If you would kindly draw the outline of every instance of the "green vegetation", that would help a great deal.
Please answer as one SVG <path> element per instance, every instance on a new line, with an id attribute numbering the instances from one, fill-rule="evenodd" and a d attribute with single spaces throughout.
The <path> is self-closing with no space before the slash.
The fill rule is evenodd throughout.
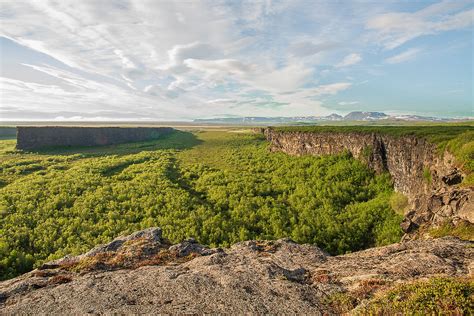
<path id="1" fill-rule="evenodd" d="M 425 167 L 423 170 L 423 177 L 425 180 L 427 184 L 431 184 L 432 180 L 432 176 L 429 168 Z"/>
<path id="2" fill-rule="evenodd" d="M 402 217 L 391 210 L 390 201 L 393 191 L 387 174 L 377 176 L 362 163 L 345 154 L 322 157 L 293 157 L 280 153 L 269 153 L 266 141 L 254 133 L 216 132 L 176 133 L 161 140 L 95 148 L 65 148 L 33 153 L 14 152 L 10 140 L 1 141 L 0 164 L 0 277 L 5 279 L 32 269 L 45 261 L 71 254 L 81 253 L 100 243 L 107 242 L 119 235 L 152 226 L 160 226 L 169 240 L 176 243 L 188 237 L 195 237 L 199 242 L 212 246 L 227 246 L 238 241 L 253 239 L 272 239 L 289 237 L 300 243 L 315 243 L 334 255 L 398 241 L 402 233 L 399 226 Z"/>
<path id="3" fill-rule="evenodd" d="M 474 132 L 474 122 L 470 121 L 471 122 L 464 122 L 461 124 L 425 125 L 397 126 L 318 126 L 289 126 L 275 127 L 274 129 L 278 131 L 296 131 L 307 132 L 330 133 L 338 132 L 351 133 L 377 133 L 396 136 L 400 136 L 413 135 L 431 140 L 436 144 L 449 141 L 466 132 Z"/>
<path id="4" fill-rule="evenodd" d="M 325 300 L 324 299 L 324 304 L 330 307 L 333 313 L 337 315 L 344 315 L 348 313 L 356 307 L 358 303 L 357 299 L 353 296 L 347 293 L 343 292 L 336 292 L 327 296 Z"/>
<path id="5" fill-rule="evenodd" d="M 400 285 L 388 291 L 384 295 L 373 300 L 362 310 L 360 310 L 361 314 L 380 315 L 396 315 L 400 314 L 415 315 L 470 315 L 474 309 L 474 302 L 473 298 L 474 292 L 474 280 L 470 279 L 434 278 L 427 281 L 419 281 Z"/>
<path id="6" fill-rule="evenodd" d="M 424 126 L 419 125 L 409 126 L 304 126 L 276 127 L 275 130 L 280 131 L 305 132 L 332 133 L 342 132 L 345 133 L 376 133 L 389 135 L 397 137 L 412 135 L 426 139 L 437 146 L 440 154 L 443 154 L 447 150 L 453 155 L 456 161 L 468 175 L 463 182 L 466 185 L 474 185 L 474 122 L 470 121 L 456 124 L 432 124 Z"/>
<path id="7" fill-rule="evenodd" d="M 397 192 L 394 192 L 390 198 L 390 205 L 392 208 L 397 214 L 404 215 L 406 211 L 407 211 L 409 206 L 408 199 L 406 196 L 401 193 Z"/>
<path id="8" fill-rule="evenodd" d="M 432 229 L 428 232 L 432 237 L 436 238 L 448 236 L 454 236 L 466 240 L 474 241 L 474 225 L 466 221 L 454 226 L 449 222 L 445 224 L 438 228 Z"/>
<path id="9" fill-rule="evenodd" d="M 371 146 L 367 146 L 362 149 L 361 155 L 367 162 L 372 155 L 373 153 L 373 147 Z"/>

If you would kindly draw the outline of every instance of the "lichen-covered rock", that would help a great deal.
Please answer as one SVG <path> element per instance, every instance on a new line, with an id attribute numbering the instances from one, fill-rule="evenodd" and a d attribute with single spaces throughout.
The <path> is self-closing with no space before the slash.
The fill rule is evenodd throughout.
<path id="1" fill-rule="evenodd" d="M 162 238 L 162 230 L 156 227 L 152 227 L 144 230 L 139 231 L 127 236 L 121 236 L 116 238 L 109 243 L 95 247 L 84 255 L 86 257 L 91 257 L 96 256 L 102 253 L 105 253 L 113 251 L 116 252 L 120 250 L 124 245 L 129 245 L 134 243 L 138 241 L 147 243 L 147 248 L 151 250 L 155 248 L 159 248 L 162 244 L 164 240 Z"/>
<path id="2" fill-rule="evenodd" d="M 300 245 L 288 239 L 273 241 L 250 241 L 238 243 L 227 249 L 208 249 L 191 239 L 170 247 L 162 239 L 156 228 L 120 239 L 125 239 L 133 244 L 127 251 L 137 251 L 137 260 L 134 265 L 118 266 L 110 271 L 98 266 L 93 270 L 79 265 L 74 270 L 60 264 L 33 271 L 17 278 L 0 283 L 0 314 L 7 314 L 139 314 L 209 314 L 333 314 L 338 312 L 327 300 L 334 293 L 373 293 L 397 283 L 435 276 L 461 277 L 471 275 L 474 264 L 474 243 L 449 237 L 430 240 L 416 240 L 339 256 L 330 256 L 314 245 Z M 89 259 L 108 254 L 107 260 L 120 262 L 127 247 L 125 242 L 118 247 L 114 246 L 85 258 Z M 159 251 L 153 256 L 140 256 L 140 248 L 154 248 L 159 243 Z"/>
<path id="3" fill-rule="evenodd" d="M 169 251 L 174 252 L 180 257 L 185 257 L 191 255 L 189 254 L 210 255 L 223 250 L 218 248 L 216 249 L 210 249 L 206 247 L 199 244 L 194 238 L 190 238 L 190 239 L 184 241 L 178 244 L 169 247 Z"/>

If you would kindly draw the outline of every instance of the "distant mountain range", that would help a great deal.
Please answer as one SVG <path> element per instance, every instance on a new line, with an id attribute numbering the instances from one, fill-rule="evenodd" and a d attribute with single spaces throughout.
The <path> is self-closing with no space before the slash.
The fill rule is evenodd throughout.
<path id="1" fill-rule="evenodd" d="M 301 123 L 326 122 L 329 121 L 368 121 L 391 120 L 414 121 L 437 121 L 441 122 L 446 121 L 455 121 L 458 119 L 453 119 L 429 117 L 414 115 L 388 115 L 382 112 L 371 112 L 355 111 L 343 116 L 334 113 L 327 116 L 306 116 L 284 117 L 234 117 L 220 118 L 200 119 L 196 119 L 192 122 L 199 123 L 228 124 L 242 124 L 246 125 L 257 124 L 267 124 L 271 123 L 276 124 Z"/>

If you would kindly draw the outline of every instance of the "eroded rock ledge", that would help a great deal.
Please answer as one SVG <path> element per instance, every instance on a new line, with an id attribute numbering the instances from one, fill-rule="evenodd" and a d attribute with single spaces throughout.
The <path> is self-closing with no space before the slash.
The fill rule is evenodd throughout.
<path id="1" fill-rule="evenodd" d="M 191 239 L 172 246 L 162 237 L 160 228 L 152 228 L 124 237 L 120 237 L 108 244 L 97 247 L 82 256 L 68 257 L 48 263 L 33 271 L 17 278 L 0 283 L 0 310 L 2 314 L 49 314 L 175 313 L 212 313 L 331 314 L 336 312 L 328 300 L 334 293 L 348 293 L 358 298 L 360 306 L 375 292 L 388 288 L 395 283 L 436 276 L 472 276 L 474 272 L 474 243 L 447 237 L 428 241 L 416 240 L 339 256 L 332 257 L 314 245 L 299 245 L 287 239 L 272 241 L 249 241 L 236 244 L 228 249 L 209 249 Z"/>
<path id="2" fill-rule="evenodd" d="M 403 227 L 406 232 L 410 232 L 421 226 L 437 226 L 450 221 L 455 225 L 464 220 L 474 224 L 474 188 L 464 187 L 458 187 L 465 175 L 455 164 L 455 158 L 448 152 L 439 154 L 435 145 L 421 138 L 409 135 L 405 136 L 394 136 L 376 133 L 352 132 L 334 132 L 328 133 L 288 131 L 279 131 L 272 128 L 261 129 L 269 142 L 271 151 L 280 151 L 292 155 L 319 155 L 336 154 L 348 151 L 355 157 L 366 162 L 376 173 L 389 172 L 393 180 L 395 190 L 404 194 L 409 198 L 410 210 L 406 215 Z"/>

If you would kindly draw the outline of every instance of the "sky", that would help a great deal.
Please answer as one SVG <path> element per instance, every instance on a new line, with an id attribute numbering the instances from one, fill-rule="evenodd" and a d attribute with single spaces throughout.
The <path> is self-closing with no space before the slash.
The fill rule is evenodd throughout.
<path id="1" fill-rule="evenodd" d="M 321 116 L 333 113 L 344 114 L 353 111 L 380 111 L 389 114 L 412 114 L 442 117 L 474 117 L 473 92 L 473 28 L 474 2 L 470 0 L 433 1 L 293 0 L 240 1 L 92 0 L 25 1 L 21 0 L 0 0 L 0 120 L 143 120 L 147 121 L 190 120 L 197 118 L 254 116 Z"/>

